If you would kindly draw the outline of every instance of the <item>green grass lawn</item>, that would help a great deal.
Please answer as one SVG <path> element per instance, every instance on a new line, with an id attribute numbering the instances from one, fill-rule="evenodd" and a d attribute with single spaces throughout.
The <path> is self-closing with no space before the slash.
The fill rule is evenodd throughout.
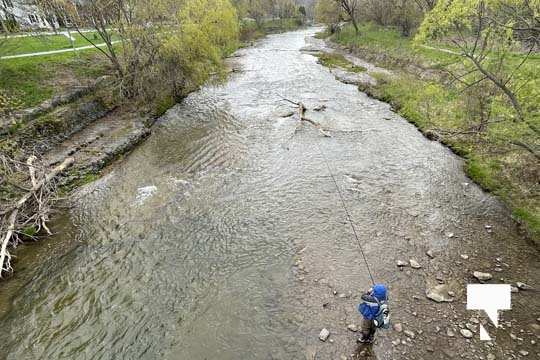
<path id="1" fill-rule="evenodd" d="M 5 56 L 47 51 L 60 50 L 72 48 L 71 41 L 65 35 L 45 35 L 41 36 L 35 36 L 4 39 L 0 51 L 0 56 Z M 73 44 L 76 47 L 91 45 L 83 36 L 75 32 L 71 32 L 71 35 L 75 40 Z M 88 39 L 95 43 L 101 43 L 104 41 L 94 32 L 83 33 Z"/>
<path id="2" fill-rule="evenodd" d="M 93 79 L 108 72 L 108 64 L 94 49 L 74 53 L 65 53 L 45 56 L 13 59 L 0 61 L 0 90 L 18 99 L 22 108 L 34 106 L 60 92 L 62 88 L 78 80 Z"/>
<path id="3" fill-rule="evenodd" d="M 379 52 L 383 52 L 392 57 L 397 58 L 405 58 L 426 66 L 442 66 L 461 60 L 460 56 L 446 52 L 415 45 L 411 37 L 403 37 L 396 29 L 383 27 L 373 24 L 363 24 L 360 28 L 360 35 L 357 36 L 352 26 L 345 26 L 342 31 L 334 36 L 333 40 L 341 44 L 360 48 L 364 48 Z M 451 45 L 443 43 L 431 43 L 430 47 L 448 50 L 458 52 L 458 49 Z M 540 53 L 529 55 L 529 66 L 540 66 Z M 520 53 L 510 54 L 514 61 L 520 62 L 524 55 Z"/>
<path id="4" fill-rule="evenodd" d="M 349 62 L 343 55 L 335 53 L 332 54 L 328 53 L 322 53 L 314 55 L 319 59 L 319 61 L 321 64 L 329 68 L 341 68 L 351 72 L 359 73 L 367 71 L 365 67 L 357 66 Z"/>

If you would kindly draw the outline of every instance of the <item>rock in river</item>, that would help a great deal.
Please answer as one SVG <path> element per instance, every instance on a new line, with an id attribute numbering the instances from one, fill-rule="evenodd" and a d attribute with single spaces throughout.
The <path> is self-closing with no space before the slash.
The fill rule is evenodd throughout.
<path id="1" fill-rule="evenodd" d="M 426 290 L 426 297 L 436 302 L 451 302 L 454 300 L 448 294 L 448 285 L 444 284 L 440 284 L 430 289 Z"/>
<path id="2" fill-rule="evenodd" d="M 519 289 L 524 290 L 533 290 L 533 287 L 527 284 L 520 282 L 516 282 L 516 285 Z"/>
<path id="3" fill-rule="evenodd" d="M 474 273 L 473 271 L 473 276 L 479 280 L 481 281 L 485 281 L 490 280 L 492 279 L 492 275 L 489 273 L 487 273 L 476 271 Z"/>
<path id="4" fill-rule="evenodd" d="M 330 335 L 330 331 L 325 328 L 323 328 L 320 333 L 319 335 L 319 339 L 322 341 L 326 341 Z"/>
<path id="5" fill-rule="evenodd" d="M 407 266 L 407 263 L 401 260 L 397 260 L 396 263 L 397 266 L 399 267 L 403 267 Z"/>
<path id="6" fill-rule="evenodd" d="M 414 269 L 420 269 L 422 267 L 416 260 L 412 259 L 409 260 L 410 266 Z"/>
<path id="7" fill-rule="evenodd" d="M 404 330 L 404 334 L 408 337 L 412 339 L 416 338 L 415 337 L 415 333 L 412 331 L 408 330 Z"/>

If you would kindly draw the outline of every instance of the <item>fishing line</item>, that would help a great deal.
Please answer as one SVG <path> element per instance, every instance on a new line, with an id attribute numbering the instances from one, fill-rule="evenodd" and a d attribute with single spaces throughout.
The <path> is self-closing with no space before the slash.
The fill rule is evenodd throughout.
<path id="1" fill-rule="evenodd" d="M 355 237 L 359 248 L 367 269 L 369 275 L 372 283 L 375 286 L 375 282 L 368 262 L 360 240 L 357 233 L 355 228 L 350 214 L 345 202 L 344 197 L 334 176 L 333 172 L 327 159 L 325 155 L 320 146 L 318 141 L 315 142 L 321 155 L 325 163 L 331 177 L 334 183 L 340 198 L 344 210 L 347 216 L 348 220 L 353 232 L 354 236 Z"/>

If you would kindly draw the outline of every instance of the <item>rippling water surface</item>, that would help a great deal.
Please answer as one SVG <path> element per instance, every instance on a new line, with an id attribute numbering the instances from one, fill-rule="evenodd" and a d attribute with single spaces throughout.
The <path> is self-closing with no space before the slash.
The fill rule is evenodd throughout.
<path id="1" fill-rule="evenodd" d="M 353 86 L 341 84 L 309 54 L 299 52 L 315 29 L 270 36 L 254 47 L 240 51 L 241 56 L 235 60 L 241 71 L 233 73 L 227 84 L 205 87 L 169 111 L 159 122 L 152 136 L 110 173 L 81 193 L 69 219 L 56 225 L 63 233 L 53 239 L 28 264 L 26 283 L 10 296 L 1 321 L 0 348 L 8 359 L 278 359 L 304 358 L 307 334 L 299 329 L 307 321 L 292 266 L 296 255 L 304 243 L 320 239 L 320 258 L 331 262 L 328 272 L 337 272 L 344 283 L 369 284 L 364 270 L 354 252 L 356 245 L 343 225 L 343 213 L 319 151 L 320 147 L 337 173 L 339 182 L 355 200 L 350 207 L 361 233 L 374 239 L 383 232 L 402 227 L 416 234 L 430 234 L 431 245 L 444 246 L 448 240 L 440 230 L 453 221 L 436 206 L 438 192 L 461 192 L 460 180 L 439 185 L 452 172 L 460 173 L 460 163 L 443 148 L 422 138 L 412 126 L 397 118 L 385 104 L 367 98 Z M 317 130 L 305 125 L 296 132 L 297 118 L 279 116 L 292 109 L 281 97 L 303 102 L 310 108 L 326 104 L 326 111 L 309 115 L 331 130 L 332 138 L 322 138 Z M 480 191 L 474 190 L 470 196 L 477 200 L 459 204 L 476 212 L 490 210 Z M 429 208 L 427 216 L 413 226 L 415 216 Z M 374 251 L 377 241 L 366 244 L 368 253 Z M 396 242 L 388 241 L 387 248 L 399 248 Z"/>

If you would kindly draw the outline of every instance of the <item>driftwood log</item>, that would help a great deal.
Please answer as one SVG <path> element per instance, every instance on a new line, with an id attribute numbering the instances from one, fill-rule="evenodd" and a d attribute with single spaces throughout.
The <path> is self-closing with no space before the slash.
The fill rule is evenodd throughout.
<path id="1" fill-rule="evenodd" d="M 285 98 L 282 97 L 282 100 L 286 101 L 296 106 L 297 106 L 299 115 L 300 123 L 304 122 L 304 121 L 309 123 L 318 129 L 321 134 L 326 137 L 331 137 L 331 135 L 326 132 L 321 125 L 313 120 L 306 117 L 306 113 L 308 109 L 305 106 L 302 102 L 295 102 L 289 99 Z M 327 107 L 323 105 L 318 107 L 313 110 L 317 111 L 321 111 L 323 110 Z M 295 132 L 299 129 L 297 128 Z"/>
<path id="2" fill-rule="evenodd" d="M 38 195 L 43 188 L 62 172 L 74 163 L 74 159 L 70 157 L 65 159 L 62 163 L 54 168 L 40 179 L 37 178 L 34 163 L 37 159 L 35 156 L 30 156 L 26 163 L 29 169 L 30 177 L 32 188 L 21 197 L 14 205 L 4 212 L 7 216 L 7 223 L 3 224 L 2 228 L 5 228 L 5 232 L 0 241 L 0 279 L 4 272 L 9 272 L 12 270 L 11 263 L 11 256 L 8 250 L 8 245 L 17 241 L 17 237 L 18 220 L 24 209 L 30 202 L 34 202 L 38 210 L 34 214 L 30 214 L 39 225 L 39 228 L 44 228 L 50 235 L 50 232 L 46 225 L 47 217 L 46 211 L 41 211 L 43 206 L 43 198 Z"/>

